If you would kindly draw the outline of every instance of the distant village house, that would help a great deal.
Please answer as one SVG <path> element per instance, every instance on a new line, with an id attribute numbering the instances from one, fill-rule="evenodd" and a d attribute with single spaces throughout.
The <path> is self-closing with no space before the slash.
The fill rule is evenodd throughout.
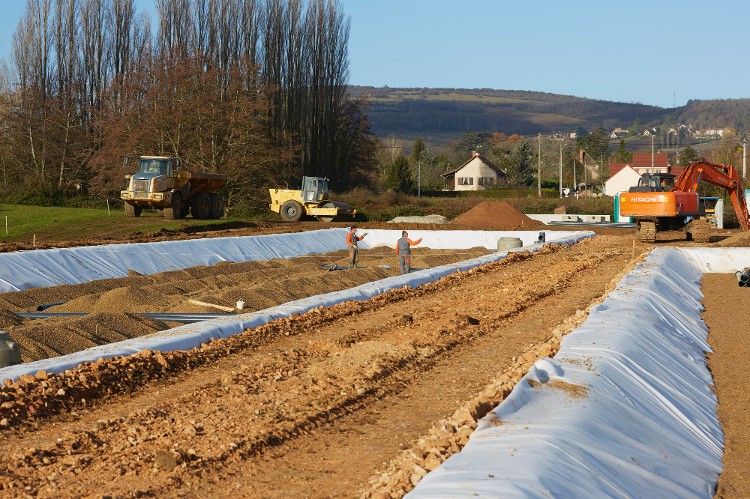
<path id="1" fill-rule="evenodd" d="M 473 152 L 472 157 L 460 166 L 453 170 L 440 175 L 444 178 L 445 190 L 452 191 L 473 191 L 493 188 L 498 182 L 498 180 L 505 177 L 506 173 L 486 158 L 477 152 Z"/>
<path id="2" fill-rule="evenodd" d="M 629 134 L 629 131 L 625 129 L 618 127 L 613 130 L 610 134 L 610 138 L 613 139 L 617 139 L 625 137 Z"/>

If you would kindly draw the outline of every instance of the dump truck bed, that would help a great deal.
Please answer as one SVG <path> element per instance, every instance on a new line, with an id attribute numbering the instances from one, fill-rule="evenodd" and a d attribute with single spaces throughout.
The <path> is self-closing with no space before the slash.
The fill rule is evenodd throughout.
<path id="1" fill-rule="evenodd" d="M 224 188 L 228 180 L 227 176 L 223 174 L 186 171 L 182 173 L 187 173 L 191 187 L 191 192 L 213 192 L 218 191 Z"/>

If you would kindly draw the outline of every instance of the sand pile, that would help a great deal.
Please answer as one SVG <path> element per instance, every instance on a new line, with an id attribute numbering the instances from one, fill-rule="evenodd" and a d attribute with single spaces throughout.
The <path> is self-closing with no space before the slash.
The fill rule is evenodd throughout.
<path id="1" fill-rule="evenodd" d="M 718 242 L 715 246 L 730 247 L 745 247 L 750 246 L 750 231 L 745 232 L 740 232 Z"/>
<path id="2" fill-rule="evenodd" d="M 447 218 L 441 215 L 435 214 L 432 214 L 424 216 L 402 216 L 396 217 L 387 223 L 406 223 L 429 224 L 444 224 L 448 223 Z"/>
<path id="3" fill-rule="evenodd" d="M 479 228 L 501 228 L 524 229 L 531 229 L 543 226 L 545 225 L 541 222 L 530 218 L 520 212 L 509 203 L 503 201 L 483 202 L 455 218 L 451 223 L 453 224 Z"/>

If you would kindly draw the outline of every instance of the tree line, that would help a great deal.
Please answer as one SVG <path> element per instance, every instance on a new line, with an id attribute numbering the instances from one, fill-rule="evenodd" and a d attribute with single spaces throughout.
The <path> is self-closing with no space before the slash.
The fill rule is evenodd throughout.
<path id="1" fill-rule="evenodd" d="M 297 182 L 302 175 L 329 176 L 335 189 L 345 191 L 368 177 L 376 150 L 364 102 L 347 95 L 349 21 L 336 0 L 155 0 L 155 27 L 149 14 L 136 12 L 134 0 L 27 0 L 26 10 L 13 36 L 11 60 L 4 62 L 10 77 L 0 83 L 0 192 L 5 197 L 21 193 L 51 197 L 81 192 L 114 197 L 123 186 L 123 155 L 178 155 L 197 170 L 225 173 L 230 177 L 230 203 L 240 204 L 266 187 Z"/>

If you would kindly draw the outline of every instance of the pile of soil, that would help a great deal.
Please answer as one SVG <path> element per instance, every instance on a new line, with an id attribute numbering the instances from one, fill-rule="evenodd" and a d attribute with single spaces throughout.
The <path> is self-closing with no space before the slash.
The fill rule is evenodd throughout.
<path id="1" fill-rule="evenodd" d="M 451 223 L 455 225 L 461 225 L 469 227 L 480 227 L 484 229 L 491 228 L 505 228 L 526 230 L 545 226 L 542 222 L 530 218 L 520 212 L 508 202 L 500 201 L 494 202 L 483 202 L 477 205 L 473 208 L 455 218 Z"/>
<path id="2" fill-rule="evenodd" d="M 750 231 L 745 231 L 732 235 L 718 242 L 715 246 L 726 247 L 745 247 L 750 246 Z"/>

